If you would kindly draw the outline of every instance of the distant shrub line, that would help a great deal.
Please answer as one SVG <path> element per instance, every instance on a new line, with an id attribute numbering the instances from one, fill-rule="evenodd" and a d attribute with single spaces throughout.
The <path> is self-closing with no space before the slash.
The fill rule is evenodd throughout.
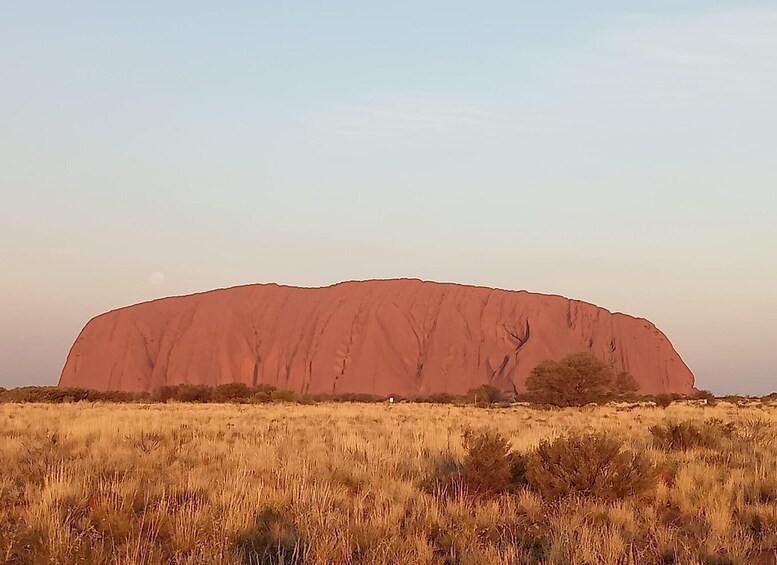
<path id="1" fill-rule="evenodd" d="M 0 390 L 0 403 L 50 403 L 54 404 L 78 402 L 151 403 L 181 402 L 186 403 L 229 403 L 258 404 L 280 402 L 311 404 L 326 402 L 387 403 L 391 397 L 397 403 L 441 404 L 465 406 L 472 405 L 483 407 L 508 407 L 517 402 L 539 406 L 559 406 L 551 401 L 539 402 L 526 395 L 508 395 L 489 385 L 482 385 L 464 395 L 441 393 L 414 396 L 390 395 L 377 395 L 365 393 L 311 394 L 282 389 L 269 385 L 248 386 L 243 383 L 228 383 L 214 387 L 188 384 L 161 387 L 151 392 L 102 391 L 83 388 L 67 388 L 51 386 L 31 386 Z M 666 406 L 675 401 L 690 399 L 700 399 L 699 395 L 688 397 L 677 394 L 654 396 L 631 396 L 621 400 L 635 402 L 652 402 L 660 406 Z M 613 400 L 608 398 L 590 404 L 603 404 Z"/>
<path id="2" fill-rule="evenodd" d="M 43 403 L 89 402 L 148 403 L 184 402 L 197 403 L 237 403 L 256 404 L 276 402 L 293 402 L 303 404 L 312 404 L 320 402 L 358 402 L 362 403 L 403 402 L 506 407 L 518 402 L 541 406 L 569 407 L 614 402 L 653 402 L 659 406 L 668 406 L 674 401 L 691 398 L 713 405 L 717 400 L 709 391 L 699 391 L 691 397 L 675 394 L 661 394 L 654 396 L 637 395 L 638 387 L 631 375 L 616 370 L 588 353 L 576 353 L 557 361 L 545 361 L 532 370 L 526 381 L 526 392 L 519 394 L 505 392 L 490 384 L 484 384 L 472 389 L 465 395 L 456 395 L 444 392 L 425 395 L 402 396 L 398 394 L 382 395 L 363 393 L 301 393 L 264 384 L 252 386 L 239 382 L 226 383 L 215 387 L 187 383 L 171 386 L 163 386 L 151 392 L 101 391 L 83 388 L 69 388 L 28 386 L 7 390 L 0 388 L 0 402 Z M 744 402 L 748 400 L 740 397 L 728 397 L 729 401 Z"/>

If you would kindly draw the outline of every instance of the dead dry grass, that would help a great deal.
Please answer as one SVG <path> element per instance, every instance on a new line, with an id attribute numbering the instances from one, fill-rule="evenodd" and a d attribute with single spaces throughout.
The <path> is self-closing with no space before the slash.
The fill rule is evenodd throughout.
<path id="1" fill-rule="evenodd" d="M 435 563 L 476 564 L 552 563 L 557 564 L 744 564 L 777 562 L 777 408 L 765 406 L 738 407 L 722 402 L 714 407 L 673 405 L 667 409 L 612 407 L 536 411 L 525 407 L 486 410 L 471 407 L 401 404 L 238 405 L 0 404 L 0 563 L 245 564 Z M 613 501 L 574 496 L 546 499 L 526 484 L 489 497 L 468 495 L 463 487 L 440 491 L 436 479 L 457 473 L 466 459 L 462 430 L 498 430 L 516 454 L 530 454 L 545 440 L 594 431 L 622 441 L 628 452 L 642 455 L 663 473 L 657 487 Z M 724 429 L 717 441 L 675 449 L 661 447 L 649 430 L 651 426 L 693 420 L 704 429 Z"/>

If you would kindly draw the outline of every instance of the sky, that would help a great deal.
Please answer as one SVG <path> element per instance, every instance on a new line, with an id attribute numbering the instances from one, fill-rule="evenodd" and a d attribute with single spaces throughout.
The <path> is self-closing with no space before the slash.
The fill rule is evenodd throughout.
<path id="1" fill-rule="evenodd" d="M 772 2 L 651 1 L 529 2 L 394 1 L 390 2 L 29 2 L 0 3 L 0 387 L 56 383 L 71 343 L 92 315 L 143 300 L 254 282 L 317 286 L 355 279 L 409 277 L 560 294 L 651 320 L 666 333 L 697 378 L 697 386 L 718 393 L 765 394 L 777 389 L 777 6 Z"/>

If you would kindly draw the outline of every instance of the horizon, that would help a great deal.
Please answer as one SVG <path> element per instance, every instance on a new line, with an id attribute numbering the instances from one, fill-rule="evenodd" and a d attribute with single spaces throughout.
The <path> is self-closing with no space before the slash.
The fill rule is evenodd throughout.
<path id="1" fill-rule="evenodd" d="M 276 5 L 240 2 L 218 7 L 174 2 L 166 5 L 19 4 L 0 7 L 0 102 L 6 110 L 0 123 L 0 265 L 0 387 L 56 384 L 77 334 L 94 316 L 141 302 L 251 284 L 320 287 L 360 280 L 413 279 L 561 296 L 652 322 L 666 336 L 696 377 L 696 387 L 720 394 L 766 395 L 777 390 L 777 234 L 774 154 L 777 149 L 777 9 L 765 2 L 725 2 L 710 8 L 704 1 L 675 2 L 535 5 L 400 2 L 384 7 L 344 2 Z"/>

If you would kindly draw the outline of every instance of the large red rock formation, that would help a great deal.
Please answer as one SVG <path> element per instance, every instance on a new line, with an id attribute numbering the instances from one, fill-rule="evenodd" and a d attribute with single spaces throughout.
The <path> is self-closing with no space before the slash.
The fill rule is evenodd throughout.
<path id="1" fill-rule="evenodd" d="M 271 384 L 281 388 L 314 393 L 362 392 L 380 394 L 464 393 L 479 384 L 489 383 L 506 390 L 522 391 L 528 372 L 541 361 L 584 350 L 632 374 L 644 393 L 692 392 L 695 378 L 665 336 L 650 322 L 559 296 L 403 279 L 343 283 L 323 288 L 300 288 L 275 285 L 250 285 L 152 301 L 105 313 L 89 321 L 71 348 L 59 385 L 109 390 L 139 391 L 182 382 L 213 385 L 236 381 Z"/>

